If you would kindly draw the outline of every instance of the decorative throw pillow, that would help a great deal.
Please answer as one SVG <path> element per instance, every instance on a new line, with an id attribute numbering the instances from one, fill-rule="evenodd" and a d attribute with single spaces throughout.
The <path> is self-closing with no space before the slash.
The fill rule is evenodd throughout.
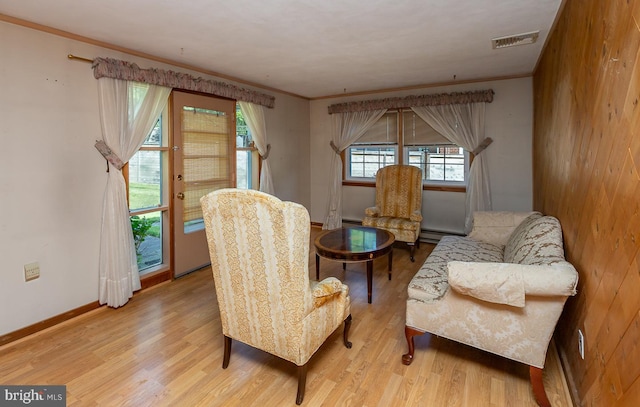
<path id="1" fill-rule="evenodd" d="M 509 237 L 506 244 L 504 248 L 504 261 L 506 262 L 513 263 L 514 252 L 519 242 L 522 241 L 524 234 L 528 232 L 532 223 L 543 216 L 540 212 L 535 212 L 523 220 L 513 231 Z"/>
<path id="2" fill-rule="evenodd" d="M 502 263 L 492 263 L 460 262 L 454 261 L 448 263 L 448 281 L 450 286 L 459 293 L 493 303 L 508 305 L 521 308 L 525 306 L 525 288 L 522 274 L 512 268 L 524 266 Z"/>
<path id="3" fill-rule="evenodd" d="M 557 263 L 565 260 L 561 227 L 559 221 L 555 217 L 549 216 L 544 216 L 528 222 L 518 235 L 513 235 L 510 239 L 505 249 L 505 262 L 530 265 L 548 265 Z"/>

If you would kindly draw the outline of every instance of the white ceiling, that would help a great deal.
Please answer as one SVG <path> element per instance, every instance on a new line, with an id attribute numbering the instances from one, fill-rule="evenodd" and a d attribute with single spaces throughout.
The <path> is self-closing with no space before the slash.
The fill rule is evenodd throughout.
<path id="1" fill-rule="evenodd" d="M 341 94 L 450 82 L 523 75 L 532 73 L 562 0 L 255 0 L 170 0 L 0 0 L 0 14 L 13 17 L 216 73 L 243 81 L 310 98 Z M 531 32 L 540 31 L 537 43 L 495 50 L 491 47 L 491 38 Z M 102 55 L 80 55 L 90 58 Z"/>

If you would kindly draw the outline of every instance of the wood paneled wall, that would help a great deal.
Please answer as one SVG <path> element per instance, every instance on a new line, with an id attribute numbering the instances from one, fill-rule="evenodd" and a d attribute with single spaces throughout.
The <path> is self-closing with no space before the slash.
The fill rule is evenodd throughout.
<path id="1" fill-rule="evenodd" d="M 562 223 L 567 257 L 580 272 L 579 294 L 568 301 L 555 335 L 578 406 L 640 406 L 640 157 L 640 0 L 567 0 L 534 75 L 534 209 L 558 217 Z M 585 360 L 581 359 L 578 350 L 578 328 L 583 331 L 586 343 Z"/>

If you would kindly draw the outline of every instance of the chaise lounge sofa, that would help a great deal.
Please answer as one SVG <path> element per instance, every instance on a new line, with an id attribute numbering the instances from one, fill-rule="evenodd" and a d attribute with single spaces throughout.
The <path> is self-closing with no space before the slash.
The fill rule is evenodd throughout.
<path id="1" fill-rule="evenodd" d="M 535 212 L 475 212 L 472 232 L 467 236 L 444 236 L 408 285 L 405 334 L 409 350 L 401 360 L 408 366 L 414 359 L 414 336 L 429 333 L 462 343 L 529 365 L 534 394 L 540 406 L 550 405 L 542 383 L 542 373 L 549 344 L 567 298 L 576 294 L 578 274 L 573 266 L 565 260 L 561 226 L 556 218 Z"/>

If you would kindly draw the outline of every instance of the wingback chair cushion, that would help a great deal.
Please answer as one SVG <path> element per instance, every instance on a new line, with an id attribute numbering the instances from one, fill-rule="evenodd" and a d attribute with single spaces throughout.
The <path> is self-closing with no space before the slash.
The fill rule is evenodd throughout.
<path id="1" fill-rule="evenodd" d="M 422 206 L 422 173 L 419 167 L 408 165 L 392 165 L 381 168 L 376 175 L 376 190 L 375 207 L 365 208 L 365 216 L 362 222 L 363 226 L 369 226 L 384 229 L 393 232 L 396 240 L 411 243 L 415 242 L 419 236 L 422 218 L 421 210 Z"/>
<path id="2" fill-rule="evenodd" d="M 326 339 L 350 314 L 349 288 L 334 277 L 310 284 L 308 268 L 309 254 L 310 221 L 308 211 L 302 205 L 282 201 L 272 195 L 250 190 L 224 189 L 206 195 L 201 199 L 215 285 L 224 335 L 265 351 L 301 366 L 305 364 Z"/>

